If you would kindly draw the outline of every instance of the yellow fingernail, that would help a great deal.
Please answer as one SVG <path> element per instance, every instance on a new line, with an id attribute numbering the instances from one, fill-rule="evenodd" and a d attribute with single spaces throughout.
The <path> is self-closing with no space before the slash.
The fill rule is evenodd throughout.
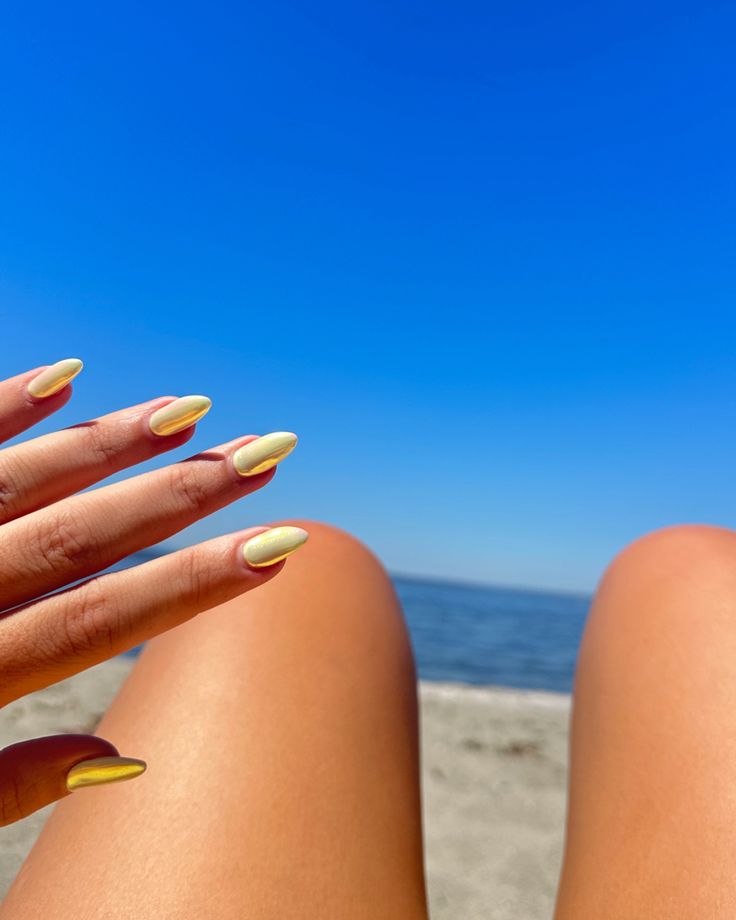
<path id="1" fill-rule="evenodd" d="M 249 539 L 244 545 L 243 550 L 245 561 L 251 566 L 257 568 L 273 565 L 290 555 L 305 543 L 308 538 L 308 532 L 301 528 L 289 526 L 283 526 L 270 529 Z"/>
<path id="2" fill-rule="evenodd" d="M 293 450 L 297 443 L 297 436 L 289 432 L 274 432 L 260 437 L 238 449 L 233 456 L 233 463 L 236 470 L 239 474 L 246 477 L 251 476 L 267 471 L 276 465 L 282 460 Z"/>
<path id="3" fill-rule="evenodd" d="M 153 413 L 149 421 L 150 429 L 154 434 L 162 436 L 169 436 L 189 427 L 203 417 L 209 410 L 212 404 L 208 397 L 199 395 L 191 395 L 179 398 Z"/>
<path id="4" fill-rule="evenodd" d="M 83 367 L 83 362 L 77 358 L 69 358 L 57 362 L 47 368 L 30 381 L 27 387 L 28 393 L 35 398 L 46 398 L 56 393 L 62 389 L 74 378 L 79 374 Z"/>
<path id="5" fill-rule="evenodd" d="M 145 771 L 147 766 L 145 761 L 132 758 L 116 756 L 110 756 L 85 760 L 73 766 L 67 774 L 66 781 L 67 790 L 72 791 L 85 786 L 90 786 L 123 781 L 137 777 Z"/>

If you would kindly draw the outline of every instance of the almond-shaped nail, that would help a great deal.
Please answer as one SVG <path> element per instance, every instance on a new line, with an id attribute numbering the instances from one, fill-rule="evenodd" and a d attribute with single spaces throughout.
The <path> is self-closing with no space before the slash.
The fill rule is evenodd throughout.
<path id="1" fill-rule="evenodd" d="M 146 769 L 146 762 L 138 759 L 116 756 L 111 756 L 85 760 L 76 764 L 68 771 L 66 779 L 66 787 L 70 791 L 83 787 L 123 781 L 134 778 L 142 774 Z"/>
<path id="2" fill-rule="evenodd" d="M 57 362 L 44 370 L 31 380 L 27 387 L 28 393 L 35 398 L 45 398 L 55 394 L 65 387 L 69 382 L 77 376 L 83 367 L 83 362 L 77 358 L 68 358 Z"/>
<path id="3" fill-rule="evenodd" d="M 280 561 L 290 555 L 302 546 L 308 538 L 308 532 L 301 528 L 290 526 L 282 526 L 269 529 L 251 538 L 244 544 L 243 551 L 244 558 L 248 565 L 255 568 L 267 567 Z"/>
<path id="4" fill-rule="evenodd" d="M 241 476 L 253 476 L 271 469 L 287 456 L 293 450 L 297 443 L 297 436 L 290 432 L 275 432 L 262 436 L 238 449 L 233 456 L 233 463 L 236 470 Z"/>
<path id="5" fill-rule="evenodd" d="M 190 395 L 181 397 L 154 412 L 150 418 L 149 423 L 150 428 L 153 433 L 160 436 L 169 436 L 190 427 L 205 415 L 213 404 L 208 397 L 200 395 Z"/>

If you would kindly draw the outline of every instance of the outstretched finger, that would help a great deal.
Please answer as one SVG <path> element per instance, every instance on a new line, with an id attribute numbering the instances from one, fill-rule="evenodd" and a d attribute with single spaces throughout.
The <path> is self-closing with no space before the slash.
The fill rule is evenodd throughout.
<path id="1" fill-rule="evenodd" d="M 81 734 L 62 734 L 43 737 L 20 742 L 0 750 L 0 826 L 5 826 L 25 817 L 81 787 L 131 779 L 145 771 L 145 761 L 127 757 L 120 757 L 118 751 L 110 742 L 94 736 Z"/>
<path id="2" fill-rule="evenodd" d="M 26 602 L 100 571 L 133 553 L 162 541 L 209 514 L 265 486 L 274 475 L 274 467 L 296 444 L 296 436 L 291 433 L 274 433 L 261 437 L 245 436 L 169 466 L 68 498 L 0 526 L 0 607 L 9 608 Z M 278 449 L 273 453 L 274 438 Z"/>
<path id="3" fill-rule="evenodd" d="M 299 527 L 279 526 L 271 528 L 255 528 L 217 538 L 122 571 L 106 574 L 3 614 L 0 620 L 0 705 L 66 678 L 129 649 L 203 612 L 267 582 L 281 571 L 284 559 L 304 544 L 309 534 Z"/>
<path id="4" fill-rule="evenodd" d="M 71 396 L 70 382 L 83 368 L 82 360 L 70 357 L 50 366 L 39 367 L 0 382 L 0 443 L 26 430 L 63 407 Z"/>
<path id="5" fill-rule="evenodd" d="M 104 479 L 114 473 L 182 445 L 193 435 L 195 423 L 210 409 L 211 401 L 205 396 L 196 395 L 181 397 L 165 396 L 19 443 L 0 450 L 0 525 L 60 500 Z"/>

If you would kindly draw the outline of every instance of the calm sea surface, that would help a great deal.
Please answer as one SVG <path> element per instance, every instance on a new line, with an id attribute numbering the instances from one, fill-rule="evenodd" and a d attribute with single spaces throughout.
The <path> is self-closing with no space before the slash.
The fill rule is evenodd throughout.
<path id="1" fill-rule="evenodd" d="M 402 602 L 411 633 L 420 676 L 427 680 L 490 684 L 570 692 L 576 655 L 590 598 L 522 590 L 472 586 L 395 576 L 394 582 Z"/>
<path id="2" fill-rule="evenodd" d="M 451 681 L 570 692 L 576 655 L 589 602 L 587 597 L 524 590 L 474 586 L 398 576 L 393 578 L 409 625 L 420 677 L 432 681 Z M 143 562 L 158 554 L 150 551 L 130 558 L 114 568 Z M 139 654 L 140 646 L 127 654 Z"/>

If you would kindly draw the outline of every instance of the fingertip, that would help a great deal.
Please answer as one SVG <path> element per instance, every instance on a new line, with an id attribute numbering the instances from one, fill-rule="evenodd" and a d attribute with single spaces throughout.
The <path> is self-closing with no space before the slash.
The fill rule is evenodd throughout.
<path id="1" fill-rule="evenodd" d="M 108 756 L 83 760 L 75 764 L 66 774 L 66 788 L 70 792 L 83 787 L 100 785 L 125 781 L 136 778 L 144 773 L 147 768 L 146 762 L 136 758 L 116 756 Z"/>
<path id="2" fill-rule="evenodd" d="M 71 399 L 74 392 L 74 385 L 70 382 L 61 389 L 54 393 L 47 396 L 35 396 L 29 391 L 28 386 L 24 387 L 23 394 L 27 405 L 36 411 L 43 410 L 43 417 L 51 414 L 61 408 Z"/>
<path id="3" fill-rule="evenodd" d="M 148 420 L 150 429 L 154 435 L 161 437 L 167 437 L 192 426 L 204 416 L 211 408 L 212 402 L 209 397 L 197 394 L 180 397 L 163 406 L 152 414 Z"/>
<path id="4" fill-rule="evenodd" d="M 46 367 L 38 373 L 33 375 L 27 384 L 27 393 L 34 399 L 43 400 L 53 396 L 68 386 L 71 381 L 82 371 L 84 365 L 80 358 L 66 358 Z"/>
<path id="5" fill-rule="evenodd" d="M 305 544 L 309 535 L 303 528 L 291 526 L 279 526 L 265 529 L 249 538 L 242 547 L 243 557 L 249 567 L 258 571 L 265 568 L 269 568 L 285 560 Z"/>
<path id="6" fill-rule="evenodd" d="M 92 735 L 76 734 L 60 734 L 31 739 L 8 746 L 0 751 L 0 824 L 6 825 L 26 817 L 53 802 L 63 798 L 72 791 L 67 785 L 67 775 L 82 762 L 99 759 L 113 761 L 121 759 L 115 746 L 106 740 Z"/>
<path id="7" fill-rule="evenodd" d="M 165 451 L 173 449 L 186 443 L 191 440 L 196 432 L 198 423 L 203 416 L 196 418 L 184 427 L 176 428 L 165 434 L 157 430 L 156 417 L 160 418 L 162 414 L 166 412 L 170 406 L 181 401 L 179 397 L 173 396 L 162 396 L 147 403 L 144 411 L 141 416 L 141 428 L 145 437 L 150 443 L 154 444 L 159 451 Z"/>

